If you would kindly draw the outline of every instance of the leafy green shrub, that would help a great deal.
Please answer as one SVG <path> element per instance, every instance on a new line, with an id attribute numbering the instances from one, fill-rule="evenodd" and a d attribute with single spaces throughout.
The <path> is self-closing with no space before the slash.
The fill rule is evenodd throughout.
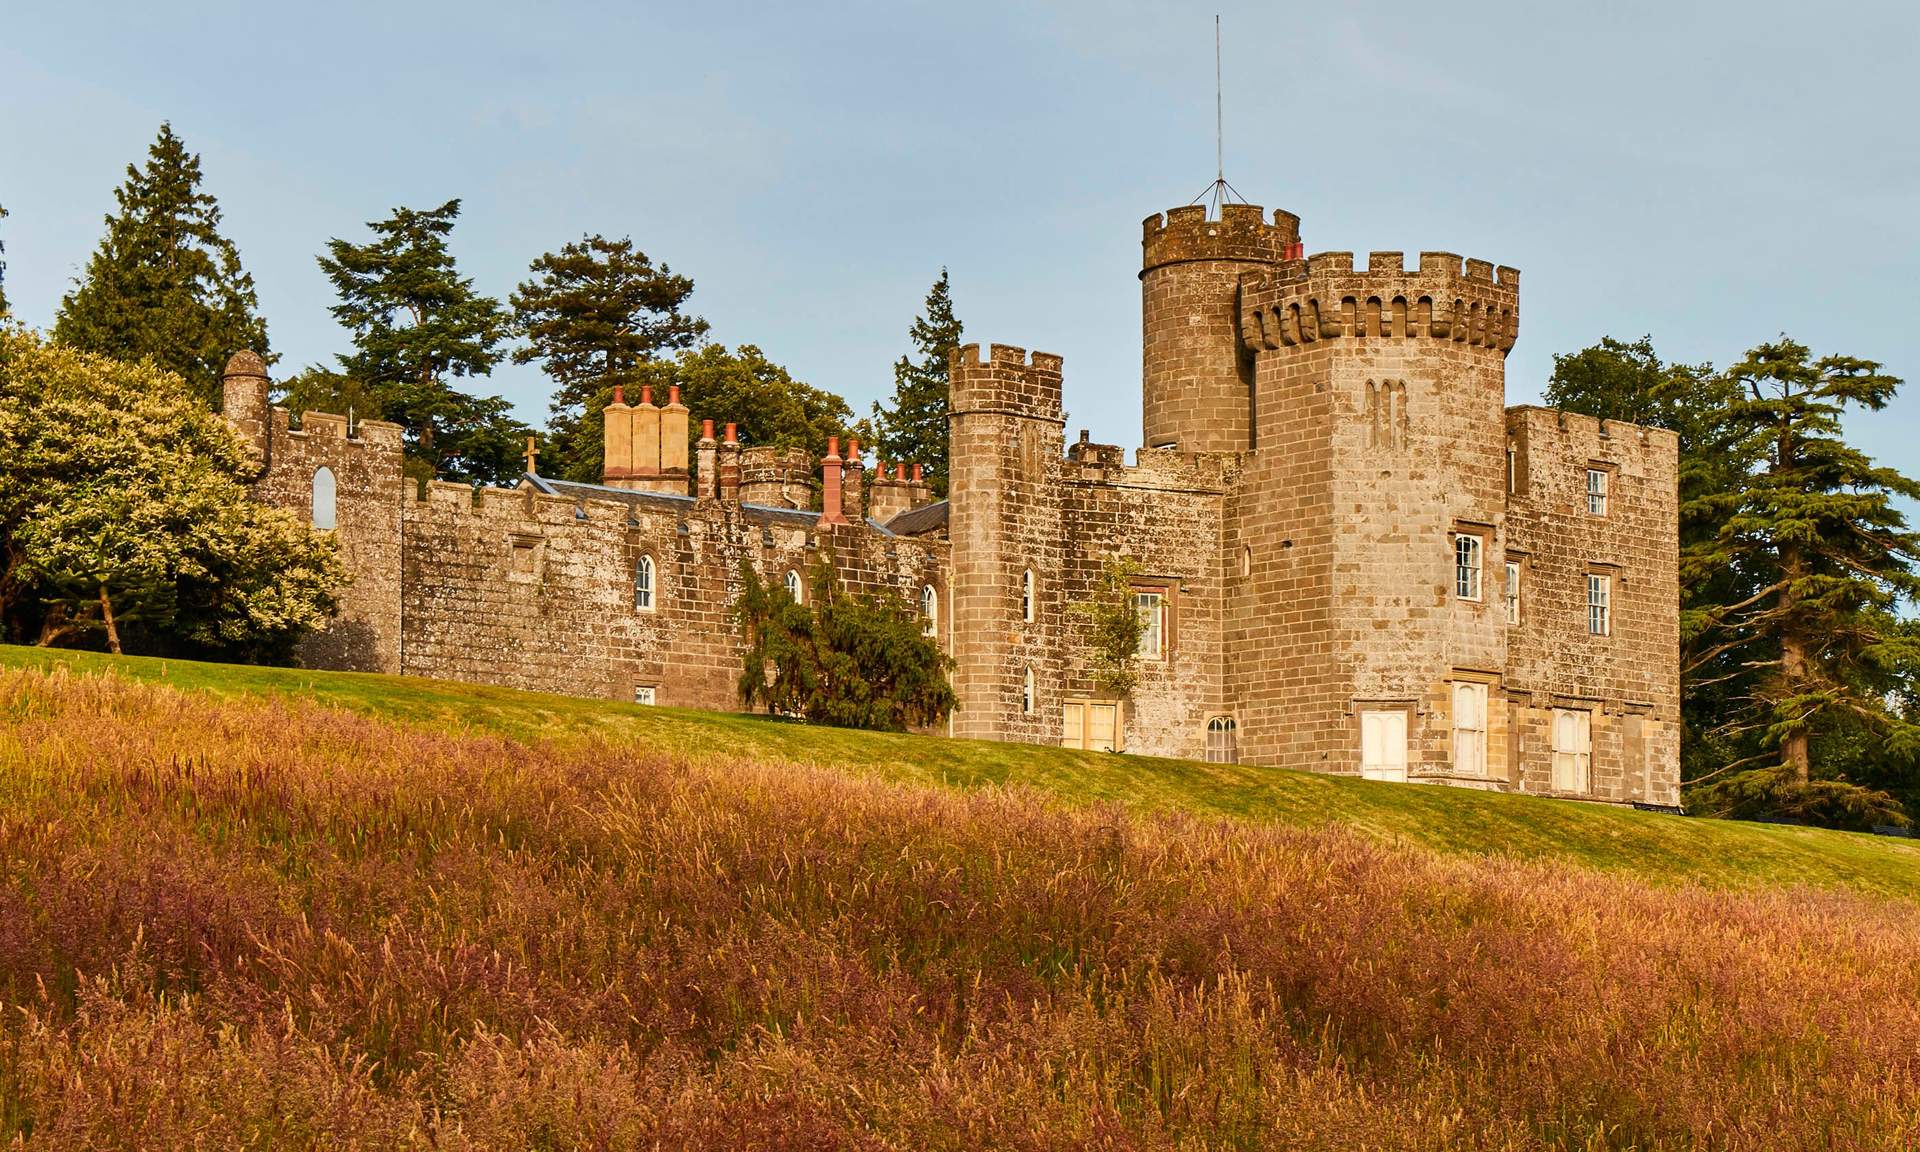
<path id="1" fill-rule="evenodd" d="M 747 645 L 739 690 L 744 705 L 763 704 L 771 711 L 834 726 L 895 731 L 940 723 L 957 704 L 946 674 L 951 664 L 934 639 L 923 634 L 921 619 L 895 601 L 848 594 L 840 588 L 830 564 L 822 558 L 811 568 L 809 603 L 797 603 L 784 586 L 765 584 L 748 564 L 741 567 L 742 590 L 732 609 Z"/>

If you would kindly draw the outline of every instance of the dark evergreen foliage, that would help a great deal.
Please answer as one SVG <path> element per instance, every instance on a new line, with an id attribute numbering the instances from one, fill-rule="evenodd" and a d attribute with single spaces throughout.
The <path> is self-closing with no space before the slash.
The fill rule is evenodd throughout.
<path id="1" fill-rule="evenodd" d="M 954 315 L 948 272 L 943 268 L 925 300 L 925 313 L 915 318 L 909 332 L 916 354 L 901 357 L 894 367 L 895 387 L 890 404 L 874 404 L 873 413 L 882 459 L 926 464 L 932 489 L 940 497 L 947 494 L 949 467 L 949 357 L 960 344 L 964 326 Z"/>
<path id="2" fill-rule="evenodd" d="M 1814 359 L 1808 347 L 1784 337 L 1756 348 L 1731 369 L 1661 364 L 1647 338 L 1630 345 L 1610 339 L 1574 355 L 1558 357 L 1547 400 L 1579 411 L 1671 428 L 1681 437 L 1683 764 L 1690 805 L 1719 815 L 1782 815 L 1845 827 L 1906 822 L 1901 806 L 1920 803 L 1920 730 L 1914 696 L 1920 685 L 1920 629 L 1903 615 L 1920 593 L 1913 567 L 1920 545 L 1892 500 L 1920 496 L 1920 486 L 1843 442 L 1840 416 L 1849 408 L 1879 410 L 1901 384 L 1873 362 L 1840 355 Z"/>
<path id="3" fill-rule="evenodd" d="M 369 223 L 376 239 L 360 246 L 335 238 L 319 261 L 341 298 L 331 313 L 353 333 L 356 351 L 338 358 L 346 376 L 362 385 L 377 405 L 377 417 L 403 425 L 411 475 L 497 484 L 519 474 L 528 427 L 511 415 L 509 403 L 497 396 L 475 396 L 451 386 L 450 379 L 487 375 L 505 354 L 500 347 L 509 332 L 508 316 L 498 301 L 474 291 L 472 280 L 460 276 L 446 242 L 461 209 L 457 198 L 428 211 L 398 207 L 388 219 Z"/>
<path id="4" fill-rule="evenodd" d="M 260 317 L 252 278 L 242 268 L 236 247 L 219 232 L 221 213 L 213 196 L 201 190 L 200 162 L 164 122 L 143 169 L 128 165 L 126 182 L 115 192 L 117 211 L 105 217 L 106 233 L 75 289 L 61 301 L 53 336 L 64 345 L 130 362 L 146 359 L 182 377 L 209 408 L 218 408 L 221 370 L 231 353 L 248 348 L 272 361 L 265 321 Z"/>
<path id="5" fill-rule="evenodd" d="M 741 591 L 732 610 L 747 646 L 739 688 L 742 703 L 832 726 L 894 731 L 930 726 L 943 720 L 957 704 L 946 674 L 952 665 L 934 639 L 923 634 L 921 619 L 896 600 L 850 595 L 840 588 L 830 564 L 823 558 L 810 571 L 808 603 L 797 603 L 784 586 L 763 583 L 751 565 L 741 565 Z"/>

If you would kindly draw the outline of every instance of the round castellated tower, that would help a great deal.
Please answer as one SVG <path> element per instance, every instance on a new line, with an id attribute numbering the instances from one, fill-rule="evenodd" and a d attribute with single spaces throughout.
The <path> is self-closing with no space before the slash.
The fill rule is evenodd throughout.
<path id="1" fill-rule="evenodd" d="M 1210 220 L 1205 205 L 1181 207 L 1146 218 L 1143 230 L 1143 443 L 1150 447 L 1176 447 L 1183 451 L 1246 451 L 1251 445 L 1253 359 L 1242 349 L 1239 331 L 1240 283 L 1243 274 L 1268 272 L 1299 253 L 1299 217 L 1277 209 L 1268 223 L 1259 205 L 1227 204 L 1217 220 Z"/>

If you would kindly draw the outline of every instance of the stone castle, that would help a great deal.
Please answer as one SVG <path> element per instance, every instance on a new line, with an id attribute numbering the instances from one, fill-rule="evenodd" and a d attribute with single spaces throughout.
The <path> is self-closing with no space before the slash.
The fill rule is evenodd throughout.
<path id="1" fill-rule="evenodd" d="M 1679 785 L 1677 440 L 1671 433 L 1530 406 L 1505 407 L 1504 361 L 1518 334 L 1518 272 L 1443 252 L 1370 254 L 1363 270 L 1348 252 L 1305 254 L 1297 216 L 1233 204 L 1175 209 L 1145 220 L 1142 269 L 1144 442 L 1130 465 L 1120 447 L 1064 439 L 1061 358 L 1003 345 L 962 347 L 951 361 L 951 471 L 946 501 L 900 463 L 868 470 L 857 442 L 814 463 L 802 453 L 746 445 L 705 421 L 696 441 L 677 393 L 607 408 L 603 484 L 577 484 L 528 473 L 514 490 L 403 481 L 399 427 L 271 407 L 265 365 L 243 352 L 226 369 L 224 411 L 260 460 L 257 495 L 334 533 L 354 580 L 338 620 L 306 643 L 304 662 L 716 710 L 736 707 L 740 647 L 728 617 L 742 562 L 801 594 L 812 559 L 826 556 L 845 587 L 907 600 L 956 662 L 951 734 L 1604 800 L 1672 805 Z M 1138 685 L 1122 699 L 1096 690 L 1077 603 L 1087 598 L 1111 556 L 1131 558 L 1143 628 Z"/>

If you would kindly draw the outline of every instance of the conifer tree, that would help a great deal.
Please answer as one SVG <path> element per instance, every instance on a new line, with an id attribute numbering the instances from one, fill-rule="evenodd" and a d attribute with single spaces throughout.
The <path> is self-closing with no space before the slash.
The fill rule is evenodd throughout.
<path id="1" fill-rule="evenodd" d="M 1903 684 L 1909 694 L 1920 671 L 1920 638 L 1900 618 L 1901 607 L 1920 597 L 1920 537 L 1909 531 L 1894 498 L 1920 499 L 1920 484 L 1873 461 L 1842 440 L 1841 417 L 1848 408 L 1882 410 L 1902 383 L 1871 360 L 1834 355 L 1813 359 L 1808 347 L 1785 337 L 1752 350 L 1727 375 L 1739 390 L 1724 410 L 1728 452 L 1747 466 L 1738 483 L 1691 500 L 1692 513 L 1719 525 L 1710 538 L 1689 541 L 1682 554 L 1683 582 L 1699 582 L 1721 572 L 1739 573 L 1742 597 L 1716 604 L 1690 604 L 1681 619 L 1693 689 L 1723 686 L 1725 711 L 1713 735 L 1755 749 L 1723 765 L 1705 800 L 1735 809 L 1763 795 L 1768 808 L 1829 818 L 1903 822 L 1890 798 L 1829 777 L 1832 766 L 1816 763 L 1815 746 L 1827 739 L 1868 743 L 1873 758 L 1911 762 L 1920 750 L 1920 729 L 1891 701 Z"/>
<path id="2" fill-rule="evenodd" d="M 589 414 L 590 403 L 621 385 L 638 398 L 641 367 L 656 360 L 661 352 L 694 346 L 709 330 L 705 320 L 681 312 L 694 288 L 693 280 L 654 263 L 626 237 L 613 242 L 594 234 L 532 261 L 532 278 L 522 283 L 511 297 L 515 329 L 530 342 L 512 355 L 516 363 L 540 362 L 555 385 L 550 407 L 549 433 L 558 476 L 588 470 L 593 481 L 599 479 L 599 402 Z"/>
<path id="3" fill-rule="evenodd" d="M 180 375 L 210 407 L 218 407 L 221 369 L 232 352 L 248 348 L 270 359 L 265 321 L 260 317 L 252 278 L 242 268 L 235 246 L 219 232 L 221 213 L 213 196 L 201 190 L 200 162 L 164 122 L 143 169 L 128 165 L 126 182 L 115 192 L 118 211 L 105 217 L 106 233 L 75 289 L 62 300 L 54 331 L 55 339 L 72 347 L 128 361 L 151 358 L 157 366 Z"/>
<path id="4" fill-rule="evenodd" d="M 387 220 L 368 223 L 376 239 L 360 245 L 333 238 L 319 262 L 341 298 L 331 313 L 354 334 L 355 352 L 337 357 L 346 375 L 359 383 L 378 405 L 377 417 L 403 425 L 410 475 L 498 483 L 520 472 L 519 456 L 529 429 L 513 417 L 504 398 L 474 396 L 453 387 L 449 379 L 487 375 L 503 356 L 500 345 L 508 333 L 508 317 L 498 301 L 475 292 L 472 281 L 460 276 L 446 242 L 460 211 L 459 199 L 428 210 L 397 208 Z"/>
<path id="5" fill-rule="evenodd" d="M 924 314 L 915 318 L 909 332 L 917 356 L 903 355 L 894 367 L 895 386 L 890 405 L 875 404 L 873 410 L 882 459 L 923 463 L 930 469 L 930 481 L 935 494 L 946 495 L 949 469 L 949 356 L 959 345 L 964 326 L 954 315 L 947 270 L 943 268 L 926 298 Z"/>

